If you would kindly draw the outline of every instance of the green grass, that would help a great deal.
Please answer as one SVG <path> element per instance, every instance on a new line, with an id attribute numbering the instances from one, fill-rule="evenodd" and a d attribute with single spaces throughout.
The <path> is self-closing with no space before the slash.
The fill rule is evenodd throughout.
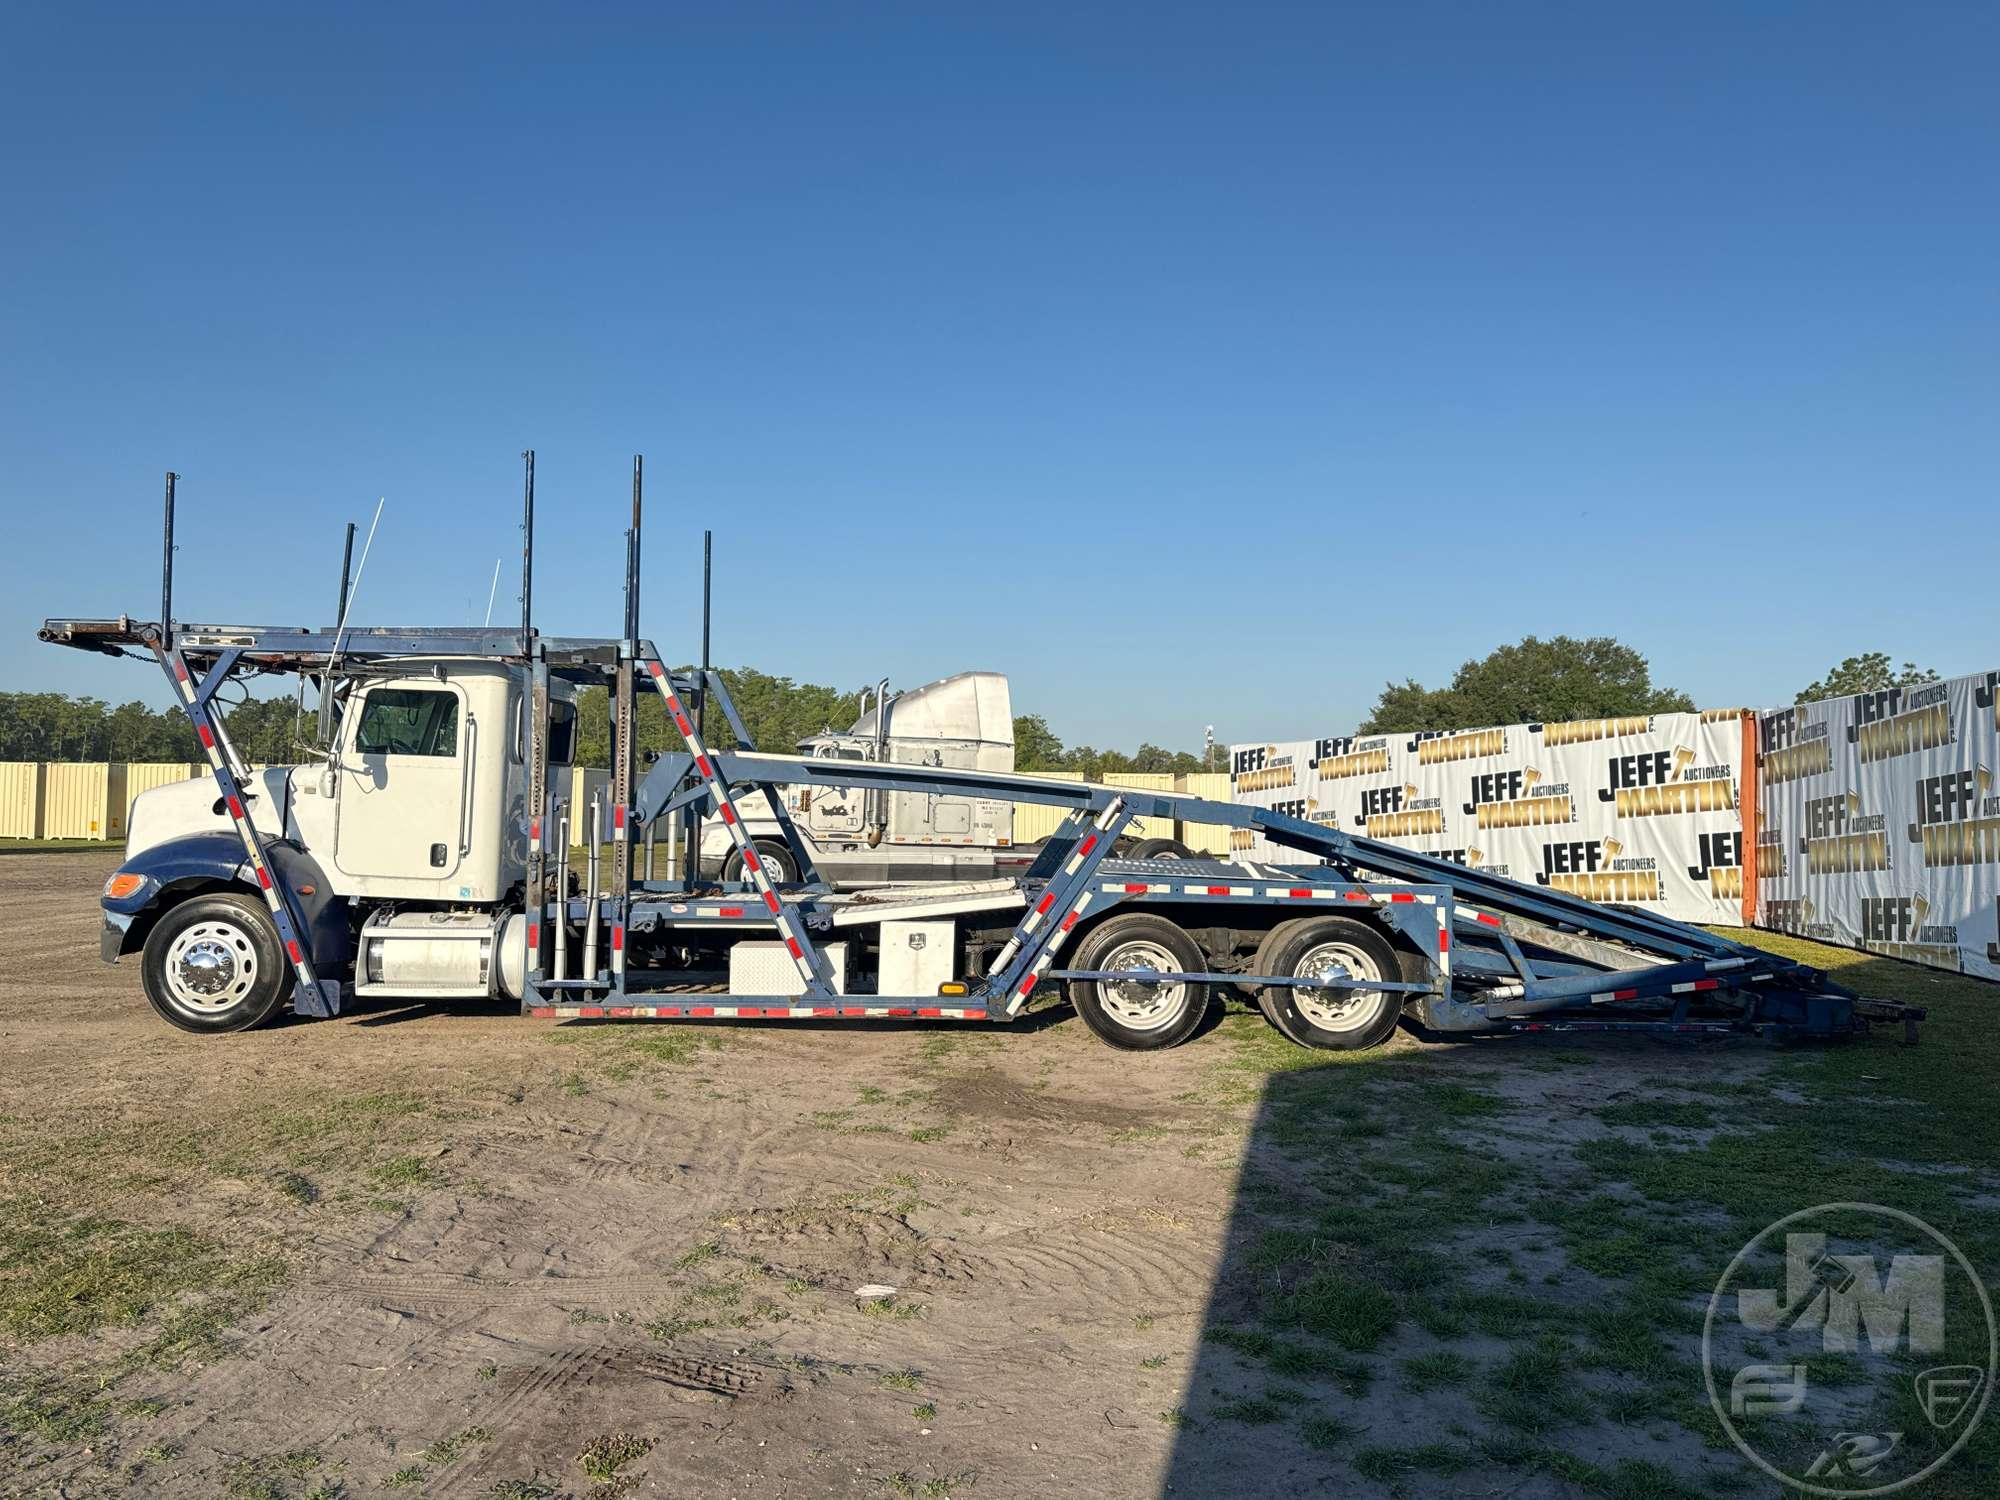
<path id="1" fill-rule="evenodd" d="M 215 1239 L 186 1229 L 140 1225 L 101 1216 L 60 1217 L 29 1198 L 0 1200 L 0 1328 L 26 1341 L 93 1333 L 108 1325 L 133 1325 L 184 1295 L 207 1293 L 274 1279 L 275 1267 L 261 1261 L 236 1259 Z"/>
<path id="2" fill-rule="evenodd" d="M 471 1447 L 489 1442 L 493 1435 L 490 1429 L 482 1426 L 475 1426 L 463 1430 L 453 1435 L 436 1440 L 419 1455 L 421 1461 L 428 1465 L 441 1467 L 449 1465 Z"/>
<path id="3" fill-rule="evenodd" d="M 600 1483 L 608 1483 L 619 1477 L 619 1470 L 650 1452 L 654 1446 L 653 1439 L 631 1434 L 600 1435 L 587 1441 L 577 1456 L 577 1463 L 588 1477 Z"/>
<path id="4" fill-rule="evenodd" d="M 371 1175 L 376 1182 L 385 1187 L 426 1187 L 435 1185 L 441 1178 L 436 1170 L 420 1158 L 413 1156 L 399 1156 L 372 1168 Z"/>
<path id="5" fill-rule="evenodd" d="M 1392 1483 L 1419 1473 L 1443 1476 L 1457 1473 L 1472 1466 L 1476 1457 L 1465 1448 L 1438 1442 L 1408 1447 L 1366 1446 L 1355 1451 L 1352 1458 L 1353 1466 L 1363 1477 L 1382 1483 Z"/>
<path id="6" fill-rule="evenodd" d="M 1244 1398 L 1218 1404 L 1211 1410 L 1214 1419 L 1252 1425 L 1266 1425 L 1284 1420 L 1286 1408 L 1268 1392 L 1261 1396 Z"/>
<path id="7" fill-rule="evenodd" d="M 1457 1387 L 1466 1383 L 1476 1367 L 1468 1357 L 1451 1350 L 1438 1350 L 1405 1360 L 1401 1366 L 1404 1388 L 1417 1393 Z"/>
<path id="8" fill-rule="evenodd" d="M 1689 1129 L 1708 1129 L 1716 1124 L 1717 1106 L 1699 1102 L 1644 1099 L 1610 1105 L 1595 1112 L 1598 1118 L 1608 1125 L 1631 1127 L 1650 1127 L 1665 1126 Z"/>
<path id="9" fill-rule="evenodd" d="M 1256 1149 L 1244 1161 L 1236 1210 L 1248 1242 L 1205 1338 L 1289 1381 L 1367 1388 L 1399 1328 L 1421 1328 L 1441 1345 L 1400 1360 L 1400 1388 L 1471 1396 L 1479 1417 L 1440 1441 L 1364 1447 L 1337 1425 L 1320 1440 L 1399 1493 L 1419 1493 L 1472 1466 L 1499 1465 L 1617 1500 L 1669 1500 L 1731 1488 L 1734 1459 L 1709 1410 L 1694 1350 L 1714 1279 L 1750 1235 L 1791 1210 L 1839 1198 L 1890 1204 L 1918 1215 L 1953 1237 L 1981 1267 L 2000 1268 L 2000 1208 L 1973 1198 L 1992 1193 L 1991 1166 L 2000 1163 L 2000 1114 L 1989 1103 L 2000 1068 L 1999 990 L 1963 978 L 1760 933 L 1746 939 L 1821 967 L 1860 993 L 1924 1004 L 1933 1012 L 1917 1049 L 1883 1033 L 1850 1044 L 1791 1048 L 1750 1041 L 1719 1049 L 1713 1071 L 1698 1050 L 1665 1043 L 1655 1091 L 1631 1051 L 1501 1041 L 1488 1047 L 1328 1056 L 1290 1047 L 1252 1012 L 1232 1006 L 1216 1030 L 1224 1060 L 1188 1104 L 1256 1105 Z M 1494 1123 L 1517 1139 L 1533 1131 L 1532 1108 L 1480 1085 L 1484 1071 L 1590 1069 L 1612 1057 L 1643 1086 L 1592 1111 L 1614 1134 L 1501 1155 L 1480 1146 Z M 1716 1457 L 1696 1477 L 1643 1461 L 1597 1462 L 1584 1435 L 1599 1421 L 1623 1425 Z M 1928 1483 L 1951 1500 L 2000 1491 L 2000 1422 Z M 1865 1398 L 1866 1362 L 1820 1359 L 1813 1381 Z M 1892 1409 L 1883 1386 L 1874 1423 L 1929 1440 L 1922 1413 Z M 1244 1421 L 1270 1398 L 1236 1392 L 1218 1414 Z M 1455 1342 L 1477 1337 L 1503 1346 L 1477 1366 Z"/>

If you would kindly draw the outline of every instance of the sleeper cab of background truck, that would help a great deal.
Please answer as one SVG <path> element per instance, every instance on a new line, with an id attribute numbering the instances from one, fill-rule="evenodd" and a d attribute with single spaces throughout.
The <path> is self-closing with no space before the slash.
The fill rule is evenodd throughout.
<path id="1" fill-rule="evenodd" d="M 1003 800 L 891 791 L 873 793 L 835 786 L 800 785 L 783 788 L 786 804 L 822 875 L 838 886 L 935 879 L 983 878 L 996 872 L 995 851 L 1012 848 L 1014 806 Z M 895 764 L 1010 773 L 1014 767 L 1010 686 L 1003 673 L 975 671 L 956 674 L 889 697 L 885 755 Z M 878 707 L 870 707 L 845 733 L 827 732 L 799 742 L 797 753 L 807 758 L 870 762 L 876 760 Z M 704 830 L 701 847 L 703 873 L 720 875 L 734 847 L 729 830 L 711 822 Z M 745 830 L 754 838 L 779 839 L 776 823 L 752 800 L 745 803 Z M 886 823 L 879 845 L 864 842 L 872 817 Z"/>

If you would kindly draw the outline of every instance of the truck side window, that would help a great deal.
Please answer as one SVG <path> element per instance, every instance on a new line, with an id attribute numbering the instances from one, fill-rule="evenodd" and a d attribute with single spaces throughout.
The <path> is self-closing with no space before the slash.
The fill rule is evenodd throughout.
<path id="1" fill-rule="evenodd" d="M 570 764 L 573 759 L 576 724 L 576 709 L 572 702 L 554 699 L 549 706 L 547 761 L 556 764 Z"/>
<path id="2" fill-rule="evenodd" d="M 448 757 L 456 755 L 458 732 L 458 698 L 452 691 L 377 688 L 368 692 L 356 732 L 354 750 L 358 753 Z"/>

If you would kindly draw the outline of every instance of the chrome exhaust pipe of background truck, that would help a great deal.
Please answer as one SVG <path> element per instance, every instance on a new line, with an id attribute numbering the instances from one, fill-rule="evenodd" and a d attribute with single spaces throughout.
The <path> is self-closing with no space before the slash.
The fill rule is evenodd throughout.
<path id="1" fill-rule="evenodd" d="M 870 849 L 879 847 L 886 833 L 888 792 L 878 788 L 866 792 L 866 802 L 869 812 L 865 841 Z M 889 679 L 885 676 L 875 687 L 875 762 L 880 765 L 886 761 L 888 750 Z"/>
<path id="2" fill-rule="evenodd" d="M 569 877 L 570 813 L 568 801 L 558 803 L 559 811 L 556 827 L 557 843 L 555 921 L 552 976 L 557 982 L 566 978 L 568 925 L 567 912 Z"/>
<path id="3" fill-rule="evenodd" d="M 587 860 L 587 884 L 583 965 L 582 978 L 594 982 L 597 976 L 600 860 L 601 819 L 602 811 L 598 795 L 594 794 L 591 801 L 589 830 L 590 842 Z"/>

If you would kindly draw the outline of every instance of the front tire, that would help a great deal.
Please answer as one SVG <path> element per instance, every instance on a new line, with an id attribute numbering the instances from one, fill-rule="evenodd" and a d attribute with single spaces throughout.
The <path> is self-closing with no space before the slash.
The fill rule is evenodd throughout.
<path id="1" fill-rule="evenodd" d="M 176 1028 L 195 1033 L 217 1033 L 244 1030 L 264 1023 L 277 1011 L 290 986 L 291 974 L 267 909 L 261 901 L 232 891 L 194 898 L 171 909 L 156 922 L 144 945 L 141 967 L 142 988 L 156 1012 Z"/>
<path id="2" fill-rule="evenodd" d="M 1133 980 L 1071 980 L 1066 991 L 1075 1011 L 1101 1040 L 1123 1050 L 1160 1050 L 1183 1042 L 1198 1028 L 1207 1010 L 1208 986 L 1198 980 L 1161 983 Z M 1072 966 L 1080 969 L 1170 972 L 1194 972 L 1207 968 L 1200 949 L 1182 928 L 1158 915 L 1136 912 L 1114 916 L 1090 931 L 1079 947 Z"/>
<path id="3" fill-rule="evenodd" d="M 1259 993 L 1259 1006 L 1275 1027 L 1299 1045 L 1328 1050 L 1362 1050 L 1379 1045 L 1394 1032 L 1402 1010 L 1401 991 L 1269 985 Z M 1356 979 L 1400 981 L 1402 972 L 1394 949 L 1376 928 L 1345 917 L 1328 917 L 1291 920 L 1274 929 L 1259 953 L 1259 972 L 1296 977 L 1330 977 L 1337 967 Z"/>
<path id="4" fill-rule="evenodd" d="M 760 838 L 752 841 L 752 846 L 767 878 L 774 886 L 795 883 L 799 877 L 788 847 L 782 842 Z M 750 878 L 745 870 L 741 850 L 733 848 L 722 866 L 722 877 L 724 881 L 749 883 Z"/>
<path id="5" fill-rule="evenodd" d="M 1135 859 L 1189 860 L 1197 857 L 1191 849 L 1179 840 L 1171 838 L 1152 838 L 1140 841 L 1131 851 L 1128 857 Z"/>

